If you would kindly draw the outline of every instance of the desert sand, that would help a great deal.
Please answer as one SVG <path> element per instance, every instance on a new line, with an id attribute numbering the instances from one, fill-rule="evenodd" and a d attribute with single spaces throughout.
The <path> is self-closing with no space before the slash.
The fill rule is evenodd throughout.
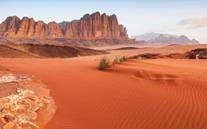
<path id="1" fill-rule="evenodd" d="M 206 80 L 207 66 L 206 68 L 207 60 L 170 59 L 130 60 L 105 71 L 101 71 L 97 70 L 97 65 L 100 58 L 104 56 L 107 57 L 111 57 L 123 53 L 127 55 L 137 53 L 141 53 L 139 49 L 137 50 L 115 51 L 110 54 L 101 56 L 83 57 L 64 59 L 20 59 L 0 58 L 0 64 L 4 67 L 15 72 L 24 74 L 33 75 L 40 79 L 49 87 L 57 105 L 57 111 L 55 116 L 44 129 L 207 129 L 207 80 Z M 167 52 L 174 49 L 158 48 L 155 52 Z M 181 51 L 188 49 L 186 48 L 175 49 Z M 150 52 L 156 49 L 151 49 Z"/>

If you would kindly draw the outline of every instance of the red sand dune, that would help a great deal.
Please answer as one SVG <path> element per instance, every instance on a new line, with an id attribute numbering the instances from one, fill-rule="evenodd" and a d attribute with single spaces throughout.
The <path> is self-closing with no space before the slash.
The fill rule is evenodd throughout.
<path id="1" fill-rule="evenodd" d="M 98 61 L 87 57 L 83 58 L 67 59 L 0 59 L 1 65 L 15 72 L 22 73 L 31 74 L 36 76 L 49 86 L 54 97 L 58 108 L 56 115 L 46 128 L 49 129 L 207 129 L 207 81 L 206 79 L 207 67 L 206 68 L 207 60 L 198 61 L 194 60 L 181 60 L 163 59 L 139 61 L 132 60 L 116 66 L 112 70 L 104 71 L 100 71 L 96 69 Z"/>

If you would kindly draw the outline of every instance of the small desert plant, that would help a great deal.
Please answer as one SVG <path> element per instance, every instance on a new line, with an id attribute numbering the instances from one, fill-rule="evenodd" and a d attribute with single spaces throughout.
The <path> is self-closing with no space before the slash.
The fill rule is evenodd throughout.
<path id="1" fill-rule="evenodd" d="M 123 57 L 117 57 L 113 60 L 113 64 L 119 64 L 123 62 L 128 60 L 129 59 L 125 56 L 121 56 Z"/>
<path id="2" fill-rule="evenodd" d="M 127 61 L 128 59 L 129 58 L 125 56 L 121 57 L 123 58 L 123 61 Z"/>
<path id="3" fill-rule="evenodd" d="M 99 63 L 99 67 L 98 65 L 99 70 L 105 70 L 105 69 L 110 67 L 109 62 L 110 62 L 109 59 L 103 58 L 102 58 Z"/>
<path id="4" fill-rule="evenodd" d="M 125 60 L 121 57 L 120 56 L 119 60 L 121 63 Z"/>
<path id="5" fill-rule="evenodd" d="M 120 64 L 121 62 L 120 63 L 120 59 L 121 58 L 118 57 L 114 58 L 113 63 L 114 64 Z"/>

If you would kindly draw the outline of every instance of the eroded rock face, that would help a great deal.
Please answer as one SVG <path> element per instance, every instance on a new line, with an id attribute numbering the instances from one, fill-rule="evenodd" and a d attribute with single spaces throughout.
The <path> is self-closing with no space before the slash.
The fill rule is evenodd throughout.
<path id="1" fill-rule="evenodd" d="M 43 126 L 52 118 L 55 113 L 56 109 L 55 103 L 53 99 L 50 95 L 50 93 L 48 89 L 40 81 L 36 80 L 32 77 L 27 76 L 23 75 L 17 75 L 5 72 L 1 72 L 0 75 L 0 128 L 5 129 L 35 129 L 39 128 Z"/>
<path id="2" fill-rule="evenodd" d="M 195 58 L 202 59 L 207 59 L 207 48 L 197 48 L 199 49 L 194 49 L 185 53 L 186 58 L 191 59 L 197 59 Z"/>
<path id="3" fill-rule="evenodd" d="M 19 38 L 40 39 L 53 39 L 57 38 L 74 39 L 82 39 L 86 40 L 97 39 L 106 39 L 110 38 L 117 39 L 127 39 L 128 37 L 126 29 L 124 26 L 119 24 L 116 15 L 107 16 L 106 14 L 101 14 L 97 12 L 90 15 L 88 14 L 84 15 L 80 20 L 75 20 L 71 22 L 63 22 L 61 23 L 51 22 L 47 24 L 41 21 L 36 22 L 34 19 L 26 17 L 20 20 L 17 16 L 12 17 L 8 17 L 0 26 L 0 35 L 11 38 Z"/>
<path id="4" fill-rule="evenodd" d="M 6 20 L 0 24 L 0 35 L 5 36 L 15 36 L 19 27 L 20 23 L 21 20 L 17 17 L 15 16 L 11 17 L 6 18 Z"/>

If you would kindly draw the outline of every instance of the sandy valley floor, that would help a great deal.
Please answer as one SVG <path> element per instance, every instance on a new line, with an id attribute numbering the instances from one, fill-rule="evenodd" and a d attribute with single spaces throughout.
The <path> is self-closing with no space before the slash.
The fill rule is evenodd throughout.
<path id="1" fill-rule="evenodd" d="M 207 60 L 199 60 L 201 61 L 182 59 L 166 59 L 144 60 L 130 60 L 107 71 L 101 71 L 97 70 L 98 58 L 82 57 L 81 58 L 61 59 L 8 59 L 1 58 L 0 61 L 1 66 L 18 73 L 22 73 L 34 75 L 48 85 L 56 102 L 58 108 L 56 114 L 53 119 L 45 129 L 207 129 L 207 79 L 206 75 L 207 71 Z"/>

